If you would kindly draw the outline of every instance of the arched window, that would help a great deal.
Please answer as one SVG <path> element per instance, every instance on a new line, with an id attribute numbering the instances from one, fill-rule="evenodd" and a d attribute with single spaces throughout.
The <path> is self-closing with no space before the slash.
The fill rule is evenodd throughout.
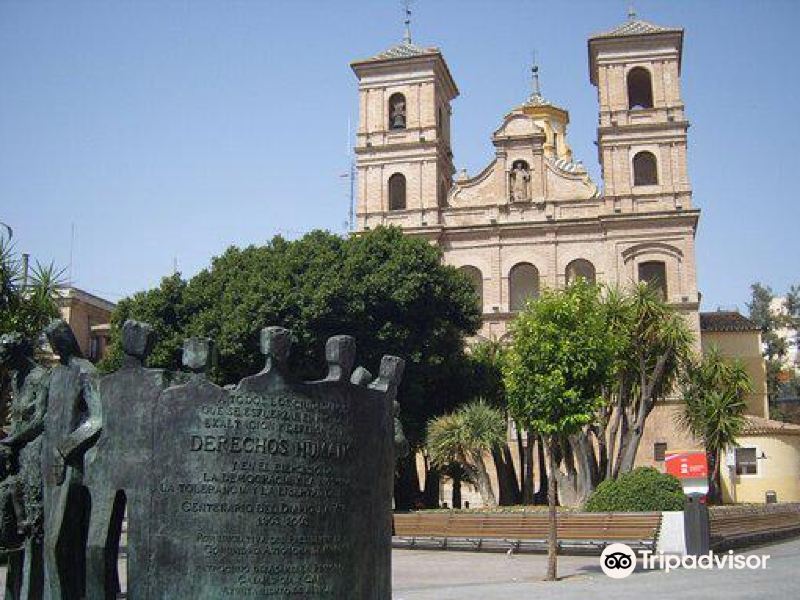
<path id="1" fill-rule="evenodd" d="M 393 130 L 404 129 L 406 128 L 406 101 L 404 95 L 400 93 L 390 95 L 388 108 L 389 120 L 389 129 Z"/>
<path id="2" fill-rule="evenodd" d="M 627 77 L 627 84 L 629 104 L 629 109 L 652 108 L 653 104 L 652 85 L 650 72 L 646 69 L 641 67 L 637 67 L 630 70 Z"/>
<path id="3" fill-rule="evenodd" d="M 518 311 L 522 310 L 529 299 L 538 297 L 539 293 L 539 273 L 537 268 L 533 265 L 529 263 L 520 263 L 511 268 L 509 275 L 509 287 L 510 311 Z"/>
<path id="4" fill-rule="evenodd" d="M 389 210 L 402 210 L 406 208 L 406 177 L 398 172 L 390 176 L 388 184 L 389 192 Z"/>
<path id="5" fill-rule="evenodd" d="M 639 282 L 645 283 L 655 290 L 662 299 L 667 300 L 667 284 L 665 263 L 661 261 L 647 261 L 639 264 L 638 269 L 638 276 Z"/>
<path id="6" fill-rule="evenodd" d="M 658 174 L 656 157 L 651 152 L 645 151 L 641 151 L 636 154 L 633 159 L 634 186 L 654 185 L 658 184 Z"/>
<path id="7" fill-rule="evenodd" d="M 479 307 L 483 313 L 483 277 L 481 271 L 477 268 L 473 266 L 462 266 L 459 270 L 468 277 L 474 288 L 479 301 Z"/>
<path id="8" fill-rule="evenodd" d="M 596 272 L 592 263 L 584 259 L 577 259 L 570 262 L 567 266 L 565 274 L 566 276 L 566 282 L 568 285 L 574 282 L 580 277 L 590 283 L 595 283 L 596 279 Z"/>

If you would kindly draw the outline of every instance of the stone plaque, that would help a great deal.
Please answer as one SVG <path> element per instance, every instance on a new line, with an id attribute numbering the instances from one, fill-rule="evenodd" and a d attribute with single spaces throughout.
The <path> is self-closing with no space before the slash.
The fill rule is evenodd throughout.
<path id="1" fill-rule="evenodd" d="M 154 414 L 153 491 L 149 533 L 150 559 L 147 597 L 155 599 L 196 598 L 212 599 L 233 598 L 390 599 L 391 496 L 394 463 L 392 402 L 403 362 L 386 356 L 379 378 L 367 387 L 349 382 L 355 349 L 353 339 L 342 335 L 330 340 L 326 349 L 330 372 L 324 380 L 306 383 L 292 381 L 284 368 L 288 352 L 288 331 L 268 327 L 262 334 L 262 348 L 267 358 L 266 368 L 229 391 L 214 385 L 198 374 L 187 383 L 165 389 L 158 402 Z"/>

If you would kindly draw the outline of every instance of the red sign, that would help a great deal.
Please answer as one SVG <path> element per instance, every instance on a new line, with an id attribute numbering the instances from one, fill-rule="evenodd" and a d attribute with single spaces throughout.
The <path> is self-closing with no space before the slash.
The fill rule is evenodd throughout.
<path id="1" fill-rule="evenodd" d="M 665 464 L 667 473 L 674 476 L 679 479 L 696 479 L 707 478 L 708 474 L 708 468 L 707 457 L 704 452 L 667 452 L 665 456 Z"/>

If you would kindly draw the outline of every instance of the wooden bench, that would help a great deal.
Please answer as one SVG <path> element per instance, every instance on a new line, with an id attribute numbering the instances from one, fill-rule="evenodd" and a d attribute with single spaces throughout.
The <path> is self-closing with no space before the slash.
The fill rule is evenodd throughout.
<path id="1" fill-rule="evenodd" d="M 737 541 L 742 541 L 749 539 L 755 541 L 759 538 L 767 539 L 773 537 L 800 531 L 800 512 L 796 511 L 786 512 L 762 512 L 758 513 L 742 512 L 722 512 L 712 511 L 709 520 L 710 535 L 712 547 L 728 546 L 735 545 Z"/>
<path id="2" fill-rule="evenodd" d="M 395 513 L 393 545 L 397 547 L 433 547 L 445 549 L 487 549 L 521 551 L 526 550 L 545 550 L 547 545 L 548 518 L 545 512 L 525 513 L 462 513 L 458 512 L 438 513 Z M 558 542 L 560 549 L 580 549 L 588 551 L 600 551 L 609 543 L 622 542 L 637 548 L 654 549 L 661 521 L 661 513 L 560 513 L 557 520 Z"/>

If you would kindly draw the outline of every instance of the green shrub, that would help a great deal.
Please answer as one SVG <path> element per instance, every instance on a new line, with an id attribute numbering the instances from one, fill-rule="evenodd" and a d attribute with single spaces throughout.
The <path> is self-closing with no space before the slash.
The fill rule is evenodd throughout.
<path id="1" fill-rule="evenodd" d="M 664 474 L 651 467 L 639 467 L 615 480 L 607 480 L 600 483 L 587 502 L 584 510 L 591 512 L 611 512 L 663 511 L 684 510 L 684 495 L 679 480 L 671 475 Z"/>

